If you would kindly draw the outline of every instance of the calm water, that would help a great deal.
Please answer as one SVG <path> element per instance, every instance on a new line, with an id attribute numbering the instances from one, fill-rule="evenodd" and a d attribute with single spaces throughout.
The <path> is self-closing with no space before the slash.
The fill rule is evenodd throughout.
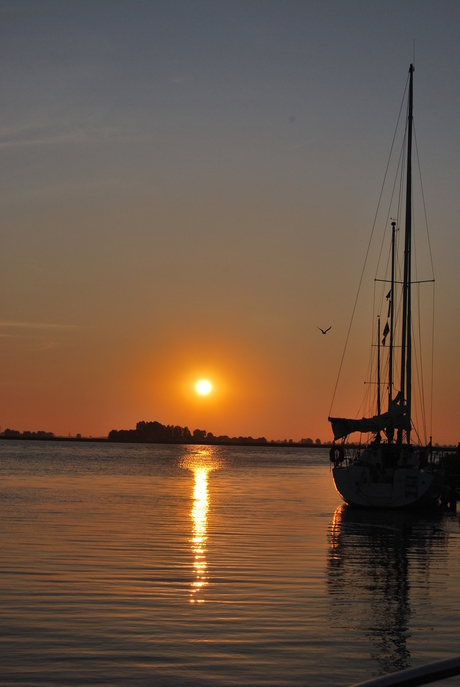
<path id="1" fill-rule="evenodd" d="M 460 525 L 456 514 L 430 515 L 377 514 L 346 509 L 333 487 L 326 450 L 140 446 L 0 441 L 0 685 L 347 685 L 387 672 L 460 654 Z M 443 684 L 460 684 L 456 677 Z"/>

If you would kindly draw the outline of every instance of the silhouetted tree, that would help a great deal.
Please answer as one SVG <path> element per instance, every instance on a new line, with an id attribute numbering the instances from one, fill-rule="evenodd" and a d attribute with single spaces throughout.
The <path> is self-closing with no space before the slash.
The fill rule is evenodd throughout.
<path id="1" fill-rule="evenodd" d="M 200 443 L 206 439 L 206 431 L 204 430 L 195 429 L 193 432 L 193 439 L 196 443 Z"/>

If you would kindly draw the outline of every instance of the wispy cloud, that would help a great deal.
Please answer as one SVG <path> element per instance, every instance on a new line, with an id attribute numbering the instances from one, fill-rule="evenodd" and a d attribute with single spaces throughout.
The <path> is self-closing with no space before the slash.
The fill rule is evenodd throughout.
<path id="1" fill-rule="evenodd" d="M 65 334 L 75 332 L 82 328 L 77 325 L 52 323 L 36 322 L 12 321 L 0 321 L 0 340 L 6 344 L 11 340 L 16 341 L 16 346 L 26 346 L 28 350 L 37 351 L 47 351 L 62 347 Z"/>
<path id="2" fill-rule="evenodd" d="M 0 339 L 15 339 L 22 338 L 20 339 L 28 338 L 32 338 L 33 335 L 21 334 L 12 334 L 8 333 L 0 332 Z"/>
<path id="3" fill-rule="evenodd" d="M 48 125 L 42 126 L 25 124 L 18 126 L 0 128 L 0 149 L 16 147 L 35 146 L 62 145 L 86 143 L 90 141 L 95 142 L 105 142 L 117 140 L 125 140 L 130 136 L 135 135 L 139 136 L 139 131 L 129 129 L 125 127 L 105 125 L 100 122 L 87 121 L 83 123 L 73 123 L 66 126 L 58 122 L 52 127 Z"/>
<path id="4" fill-rule="evenodd" d="M 32 350 L 39 351 L 45 351 L 54 349 L 59 348 L 61 348 L 61 344 L 57 342 L 48 340 L 49 341 L 44 341 L 39 345 L 35 346 Z"/>
<path id="5" fill-rule="evenodd" d="M 73 143 L 82 141 L 84 138 L 81 131 L 77 131 L 64 133 L 46 135 L 44 132 L 32 132 L 24 130 L 22 137 L 20 131 L 16 136 L 4 137 L 0 137 L 0 149 L 15 147 L 34 146 L 57 144 Z"/>
<path id="6" fill-rule="evenodd" d="M 18 328 L 41 330 L 77 330 L 82 328 L 78 325 L 61 324 L 51 323 L 20 322 L 11 321 L 0 321 L 0 328 Z"/>

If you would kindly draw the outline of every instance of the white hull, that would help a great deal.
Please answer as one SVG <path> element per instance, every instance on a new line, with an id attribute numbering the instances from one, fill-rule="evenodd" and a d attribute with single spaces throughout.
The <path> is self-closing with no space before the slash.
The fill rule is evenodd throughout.
<path id="1" fill-rule="evenodd" d="M 438 473 L 425 471 L 414 467 L 399 467 L 394 469 L 382 479 L 376 479 L 372 466 L 356 462 L 343 467 L 339 466 L 333 468 L 333 475 L 335 487 L 343 499 L 347 504 L 371 508 L 405 508 L 425 504 L 435 504 L 440 498 L 443 486 L 443 480 Z"/>

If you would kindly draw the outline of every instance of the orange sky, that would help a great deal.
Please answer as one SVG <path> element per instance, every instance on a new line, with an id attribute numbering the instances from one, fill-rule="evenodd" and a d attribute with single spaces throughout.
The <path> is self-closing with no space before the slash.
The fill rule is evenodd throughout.
<path id="1" fill-rule="evenodd" d="M 0 426 L 97 436 L 147 420 L 204 429 L 217 434 L 264 436 L 269 439 L 332 438 L 327 418 L 407 72 L 416 36 L 415 116 L 436 275 L 434 442 L 458 442 L 460 370 L 457 349 L 460 331 L 458 259 L 460 245 L 458 200 L 460 63 L 456 30 L 460 8 L 451 2 L 398 4 L 317 2 L 119 3 L 113 8 L 103 1 L 59 4 L 0 2 L 3 54 L 1 144 L 2 156 L 0 318 Z M 363 390 L 369 345 L 369 315 L 359 314 L 348 366 L 333 412 L 355 415 Z M 215 385 L 209 397 L 198 397 L 192 387 L 203 376 Z M 333 326 L 325 337 L 316 328 Z"/>

